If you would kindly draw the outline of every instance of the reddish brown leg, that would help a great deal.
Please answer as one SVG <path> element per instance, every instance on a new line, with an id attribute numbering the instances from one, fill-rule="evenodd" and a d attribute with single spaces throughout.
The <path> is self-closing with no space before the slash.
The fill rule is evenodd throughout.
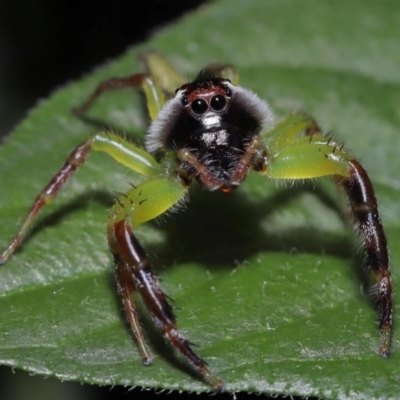
<path id="1" fill-rule="evenodd" d="M 255 135 L 250 142 L 242 156 L 238 164 L 232 174 L 231 179 L 232 185 L 237 186 L 242 182 L 247 175 L 252 162 L 256 151 L 259 149 L 261 141 L 259 136 Z M 259 169 L 258 165 L 256 169 Z"/>
<path id="2" fill-rule="evenodd" d="M 339 184 L 343 187 L 347 194 L 350 201 L 351 210 L 355 221 L 358 226 L 363 239 L 365 261 L 368 271 L 372 270 L 376 277 L 377 301 L 380 317 L 379 325 L 381 332 L 381 338 L 380 353 L 382 357 L 386 358 L 390 356 L 391 334 L 393 319 L 393 303 L 391 271 L 387 242 L 379 214 L 376 197 L 371 183 L 367 174 L 363 167 L 355 160 L 348 161 L 350 165 L 350 178 L 339 179 Z"/>
<path id="3" fill-rule="evenodd" d="M 105 92 L 112 90 L 123 88 L 136 88 L 140 87 L 148 75 L 143 73 L 139 73 L 126 77 L 116 78 L 112 78 L 100 83 L 87 100 L 79 107 L 74 110 L 76 114 L 81 115 L 85 113 L 97 99 L 99 97 Z"/>
<path id="4" fill-rule="evenodd" d="M 8 247 L 0 256 L 0 265 L 5 263 L 10 256 L 21 244 L 34 220 L 42 207 L 51 202 L 52 202 L 66 182 L 71 177 L 78 167 L 80 167 L 85 161 L 90 149 L 91 141 L 89 140 L 80 145 L 71 153 L 62 167 L 52 179 L 49 184 L 45 187 L 35 200 L 33 205 L 23 225 Z"/>
<path id="5" fill-rule="evenodd" d="M 379 326 L 381 333 L 381 340 L 379 352 L 382 357 L 386 358 L 390 356 L 391 334 L 393 322 L 393 300 L 391 270 L 389 254 L 386 237 L 380 218 L 377 201 L 373 187 L 369 178 L 366 172 L 359 162 L 354 160 L 348 160 L 349 166 L 350 177 L 344 178 L 339 176 L 335 177 L 336 182 L 344 189 L 349 199 L 352 214 L 361 236 L 363 240 L 363 249 L 366 267 L 368 272 L 372 271 L 374 273 L 377 283 L 372 289 L 373 294 L 377 294 L 377 306 L 379 313 Z M 311 137 L 322 134 L 320 129 L 314 119 L 305 133 Z"/>
<path id="6" fill-rule="evenodd" d="M 224 184 L 220 180 L 216 178 L 208 168 L 198 159 L 196 155 L 195 155 L 187 149 L 183 148 L 178 150 L 177 153 L 178 158 L 182 161 L 184 161 L 194 167 L 199 177 L 202 184 L 211 191 L 219 188 Z"/>
<path id="7" fill-rule="evenodd" d="M 134 235 L 128 219 L 117 221 L 110 220 L 108 236 L 110 243 L 110 249 L 114 256 L 118 283 L 119 287 L 124 289 L 120 290 L 125 308 L 133 330 L 140 347 L 143 343 L 142 331 L 138 324 L 134 302 L 132 296 L 133 290 L 137 290 L 140 294 L 157 327 L 175 348 L 186 358 L 196 371 L 198 371 L 205 381 L 217 390 L 223 390 L 223 383 L 209 372 L 205 362 L 192 350 L 188 341 L 178 331 L 175 317 L 164 293 L 159 286 L 158 280 L 151 267 L 144 251 Z"/>
<path id="8" fill-rule="evenodd" d="M 134 298 L 136 291 L 131 276 L 131 272 L 126 268 L 124 263 L 119 254 L 113 254 L 116 273 L 117 286 L 120 297 L 122 300 L 125 312 L 130 324 L 134 336 L 137 342 L 142 359 L 144 365 L 150 365 L 153 361 L 153 357 L 145 341 L 145 336 L 141 326 L 139 320 Z"/>

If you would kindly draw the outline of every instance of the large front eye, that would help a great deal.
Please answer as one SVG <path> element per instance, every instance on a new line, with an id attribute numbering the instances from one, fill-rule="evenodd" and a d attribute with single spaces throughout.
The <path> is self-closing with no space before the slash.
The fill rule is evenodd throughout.
<path id="1" fill-rule="evenodd" d="M 218 94 L 220 95 L 217 95 L 213 96 L 210 102 L 211 108 L 215 111 L 221 111 L 225 108 L 226 104 L 226 98 L 222 95 Z"/>
<path id="2" fill-rule="evenodd" d="M 203 114 L 207 111 L 208 107 L 207 103 L 204 99 L 198 98 L 200 99 L 195 99 L 191 104 L 191 108 L 194 113 L 199 115 Z"/>

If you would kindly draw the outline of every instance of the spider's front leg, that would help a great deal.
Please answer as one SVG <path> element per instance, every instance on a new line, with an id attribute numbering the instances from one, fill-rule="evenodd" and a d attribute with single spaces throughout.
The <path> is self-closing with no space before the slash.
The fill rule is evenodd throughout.
<path id="1" fill-rule="evenodd" d="M 79 145 L 71 152 L 64 164 L 47 185 L 39 194 L 35 200 L 22 226 L 13 239 L 8 247 L 0 255 L 0 265 L 5 263 L 14 252 L 22 243 L 38 214 L 44 206 L 52 202 L 77 169 L 85 163 L 91 150 L 104 151 L 120 163 L 125 165 L 135 171 L 146 176 L 157 176 L 160 172 L 160 166 L 152 156 L 143 150 L 133 145 L 115 134 L 107 133 L 103 132 L 95 135 Z"/>
<path id="2" fill-rule="evenodd" d="M 211 374 L 205 363 L 192 349 L 189 341 L 184 338 L 178 330 L 175 317 L 166 295 L 160 287 L 156 276 L 143 249 L 134 235 L 134 229 L 140 224 L 156 217 L 164 212 L 183 198 L 187 190 L 178 180 L 166 179 L 154 179 L 133 188 L 118 199 L 110 213 L 108 228 L 108 239 L 111 252 L 114 258 L 118 288 L 124 305 L 125 310 L 141 352 L 145 364 L 151 363 L 152 357 L 145 343 L 142 330 L 139 323 L 134 298 L 135 292 L 139 293 L 155 324 L 161 331 L 166 339 L 183 355 L 208 384 L 218 391 L 223 390 L 223 382 Z"/>
<path id="3" fill-rule="evenodd" d="M 84 164 L 91 150 L 102 151 L 113 157 L 118 162 L 143 175 L 147 176 L 150 180 L 136 188 L 131 189 L 117 201 L 111 211 L 108 229 L 109 246 L 115 262 L 118 289 L 122 298 L 123 304 L 145 364 L 151 363 L 152 357 L 145 343 L 143 332 L 140 326 L 133 297 L 136 290 L 141 295 L 157 326 L 165 336 L 202 376 L 207 382 L 217 390 L 223 390 L 223 383 L 209 372 L 204 361 L 193 352 L 188 341 L 178 332 L 172 310 L 159 286 L 158 281 L 148 262 L 144 252 L 133 233 L 133 228 L 163 213 L 184 197 L 186 189 L 174 175 L 171 179 L 157 179 L 165 172 L 151 155 L 114 134 L 100 133 L 79 145 L 69 156 L 64 164 L 49 183 L 37 197 L 21 228 L 8 247 L 0 256 L 0 264 L 5 263 L 11 255 L 21 244 L 40 210 L 55 199 L 57 195 L 76 170 Z"/>
<path id="4" fill-rule="evenodd" d="M 309 115 L 299 113 L 290 115 L 279 124 L 270 132 L 265 134 L 265 141 L 267 150 L 266 167 L 261 173 L 272 178 L 281 179 L 305 179 L 326 176 L 333 176 L 338 185 L 343 188 L 349 200 L 350 209 L 363 241 L 363 246 L 366 268 L 374 273 L 377 282 L 373 292 L 377 294 L 377 304 L 380 315 L 379 327 L 381 332 L 381 340 L 379 352 L 385 359 L 390 355 L 391 337 L 393 321 L 393 300 L 391 270 L 389 254 L 386 237 L 380 218 L 376 196 L 371 182 L 365 170 L 361 165 L 342 145 L 337 143 L 331 135 L 323 135 L 314 120 Z M 300 132 L 305 132 L 307 136 L 299 136 Z"/>

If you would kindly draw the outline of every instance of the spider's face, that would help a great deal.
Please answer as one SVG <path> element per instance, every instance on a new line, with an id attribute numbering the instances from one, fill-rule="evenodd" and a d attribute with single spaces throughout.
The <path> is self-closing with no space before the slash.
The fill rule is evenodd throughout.
<path id="1" fill-rule="evenodd" d="M 207 130 L 219 129 L 224 123 L 229 112 L 232 98 L 232 91 L 233 87 L 228 80 L 209 77 L 208 79 L 202 80 L 197 79 L 196 81 L 184 85 L 176 91 L 176 97 L 180 98 L 180 102 L 183 107 L 181 112 L 190 118 L 197 121 L 200 129 Z"/>
<path id="2" fill-rule="evenodd" d="M 247 147 L 255 134 L 272 122 L 272 114 L 268 105 L 249 90 L 241 87 L 232 85 L 229 80 L 214 77 L 204 73 L 200 73 L 196 80 L 186 84 L 177 89 L 174 97 L 170 100 L 166 104 L 150 127 L 146 143 L 148 151 L 153 152 L 161 148 L 177 151 L 183 149 L 188 151 L 202 164 L 207 168 L 217 181 L 221 181 L 221 186 L 231 186 L 231 174 L 236 168 Z M 183 161 L 181 168 L 189 171 L 191 175 L 197 176 L 197 170 Z"/>

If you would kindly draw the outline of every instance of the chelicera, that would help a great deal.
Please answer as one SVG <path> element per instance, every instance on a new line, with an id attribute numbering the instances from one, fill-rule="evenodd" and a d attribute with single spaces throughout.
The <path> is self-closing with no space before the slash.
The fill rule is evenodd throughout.
<path id="1" fill-rule="evenodd" d="M 137 226 L 157 217 L 184 199 L 191 184 L 196 180 L 204 189 L 230 192 L 240 185 L 252 170 L 270 179 L 300 180 L 327 176 L 331 176 L 347 195 L 351 212 L 362 240 L 366 269 L 375 275 L 377 300 L 379 312 L 380 344 L 379 351 L 382 357 L 388 357 L 390 352 L 393 311 L 391 270 L 386 238 L 380 218 L 374 189 L 365 170 L 353 155 L 330 135 L 323 134 L 314 119 L 305 113 L 294 113 L 277 123 L 268 104 L 251 91 L 238 85 L 238 77 L 235 69 L 228 65 L 211 65 L 199 74 L 193 82 L 188 83 L 157 53 L 148 53 L 141 57 L 148 71 L 127 77 L 110 79 L 100 84 L 90 97 L 75 112 L 82 116 L 103 92 L 123 87 L 142 88 L 147 99 L 149 113 L 152 120 L 146 139 L 146 151 L 111 132 L 101 132 L 86 140 L 74 149 L 61 168 L 38 196 L 20 230 L 0 257 L 0 263 L 4 264 L 22 242 L 41 208 L 53 200 L 78 167 L 83 165 L 91 150 L 106 152 L 118 162 L 143 175 L 146 179 L 139 185 L 131 188 L 117 199 L 109 214 L 107 233 L 110 251 L 113 257 L 118 291 L 145 365 L 150 364 L 153 358 L 144 338 L 134 299 L 135 292 L 140 294 L 156 326 L 177 351 L 181 353 L 208 384 L 218 391 L 223 389 L 223 382 L 211 373 L 206 363 L 194 352 L 190 343 L 179 331 L 173 311 L 144 250 L 135 236 Z"/>

